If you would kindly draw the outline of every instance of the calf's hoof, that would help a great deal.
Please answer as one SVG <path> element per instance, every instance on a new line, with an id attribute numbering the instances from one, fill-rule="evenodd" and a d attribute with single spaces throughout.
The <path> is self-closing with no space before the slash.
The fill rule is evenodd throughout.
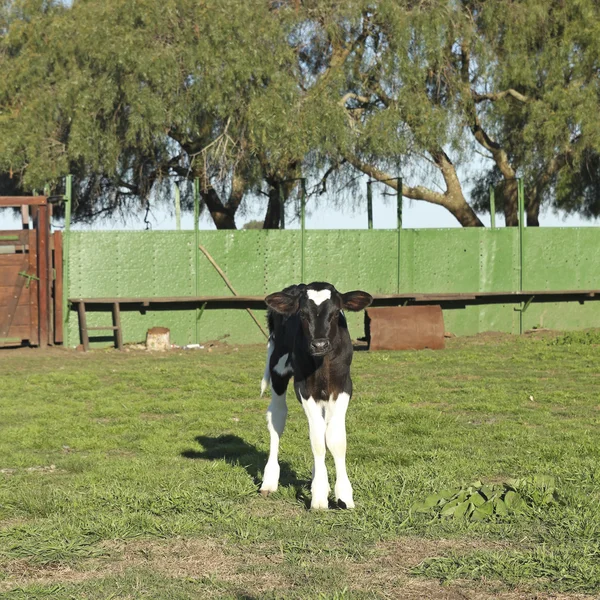
<path id="1" fill-rule="evenodd" d="M 349 509 L 353 509 L 355 507 L 353 499 L 353 492 L 352 487 L 348 479 L 336 482 L 335 488 L 335 497 L 338 504 L 341 508 Z"/>
<path id="2" fill-rule="evenodd" d="M 262 496 L 267 497 L 269 494 L 277 491 L 280 472 L 280 466 L 276 463 L 267 463 L 264 474 L 263 481 L 260 491 Z"/>
<path id="3" fill-rule="evenodd" d="M 328 497 L 322 498 L 316 498 L 314 496 L 311 502 L 311 510 L 327 510 L 329 507 Z"/>

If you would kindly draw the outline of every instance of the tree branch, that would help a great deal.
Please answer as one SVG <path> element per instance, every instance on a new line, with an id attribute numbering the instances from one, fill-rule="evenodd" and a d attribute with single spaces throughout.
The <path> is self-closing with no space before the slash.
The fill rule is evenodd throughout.
<path id="1" fill-rule="evenodd" d="M 482 94 L 472 91 L 472 96 L 475 103 L 479 103 L 485 101 L 490 101 L 494 102 L 509 96 L 523 103 L 531 102 L 531 98 L 522 94 L 511 88 L 500 92 L 492 93 L 486 93 Z"/>
<path id="2" fill-rule="evenodd" d="M 368 97 L 359 95 L 352 92 L 348 92 L 340 99 L 339 104 L 343 107 L 345 107 L 346 102 L 351 99 L 353 99 L 363 104 L 369 104 L 370 100 Z"/>
<path id="3" fill-rule="evenodd" d="M 393 189 L 397 190 L 397 179 L 390 174 L 362 161 L 358 157 L 352 156 L 347 156 L 346 160 L 356 168 L 370 177 L 376 180 L 384 183 Z M 422 186 L 410 187 L 403 184 L 401 192 L 403 196 L 413 199 L 426 201 L 435 204 L 443 206 L 447 206 L 447 200 L 444 194 L 434 191 Z"/>

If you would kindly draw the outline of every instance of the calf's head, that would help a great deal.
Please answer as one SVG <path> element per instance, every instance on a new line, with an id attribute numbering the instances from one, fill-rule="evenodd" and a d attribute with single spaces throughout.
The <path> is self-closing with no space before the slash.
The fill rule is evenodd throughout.
<path id="1" fill-rule="evenodd" d="M 321 282 L 316 282 L 308 285 L 294 286 L 285 290 L 267 296 L 265 300 L 268 306 L 277 313 L 288 316 L 296 315 L 299 319 L 307 345 L 307 350 L 314 356 L 324 356 L 333 350 L 333 342 L 337 336 L 341 317 L 340 310 L 359 311 L 369 306 L 373 299 L 371 295 L 363 291 L 352 291 L 341 295 L 332 284 Z"/>

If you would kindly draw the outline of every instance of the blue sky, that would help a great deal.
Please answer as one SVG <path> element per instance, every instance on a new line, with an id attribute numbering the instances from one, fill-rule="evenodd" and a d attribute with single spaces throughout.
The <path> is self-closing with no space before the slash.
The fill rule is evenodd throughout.
<path id="1" fill-rule="evenodd" d="M 342 209 L 327 205 L 325 201 L 312 208 L 313 199 L 309 200 L 306 221 L 306 226 L 310 229 L 367 229 L 366 193 L 361 191 L 356 208 L 348 207 Z M 403 228 L 438 228 L 461 227 L 455 218 L 444 208 L 424 202 L 404 199 Z M 394 197 L 385 197 L 381 195 L 381 186 L 374 186 L 373 199 L 374 227 L 384 229 L 396 228 L 396 201 Z M 587 221 L 578 216 L 557 215 L 550 211 L 544 211 L 540 217 L 541 226 L 568 226 L 573 227 L 600 226 L 600 220 Z M 146 228 L 142 214 L 129 218 L 124 224 L 120 219 L 88 226 L 75 225 L 74 229 L 133 230 L 142 230 Z M 167 209 L 156 209 L 151 211 L 149 218 L 152 230 L 175 229 L 175 219 L 174 212 Z M 253 201 L 254 210 L 250 210 L 237 218 L 238 227 L 251 220 L 265 218 L 266 198 Z M 8 209 L 0 209 L 0 230 L 20 228 L 20 217 L 14 217 Z M 286 212 L 286 228 L 299 228 L 299 223 L 291 209 Z M 214 229 L 214 224 L 206 212 L 201 218 L 200 229 Z M 193 216 L 185 213 L 182 217 L 182 229 L 193 229 Z M 479 215 L 485 225 L 489 225 L 490 221 L 489 215 Z M 496 220 L 497 226 L 504 226 L 504 218 L 499 215 Z"/>

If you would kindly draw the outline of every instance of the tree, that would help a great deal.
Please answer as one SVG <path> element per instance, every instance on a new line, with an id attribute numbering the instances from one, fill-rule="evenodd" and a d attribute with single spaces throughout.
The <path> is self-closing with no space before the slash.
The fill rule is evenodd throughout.
<path id="1" fill-rule="evenodd" d="M 87 219 L 146 206 L 170 178 L 199 179 L 203 203 L 218 228 L 234 228 L 239 207 L 263 194 L 269 199 L 263 227 L 279 227 L 281 198 L 290 202 L 303 175 L 314 181 L 352 177 L 350 168 L 394 187 L 397 174 L 404 174 L 403 196 L 444 206 L 465 226 L 482 226 L 476 211 L 487 210 L 487 183 L 499 184 L 497 199 L 509 225 L 516 225 L 516 176 L 525 177 L 528 223 L 536 226 L 543 202 L 587 215 L 598 214 L 600 132 L 596 123 L 599 105 L 600 8 L 594 0 L 486 0 L 348 0 L 342 3 L 311 0 L 275 0 L 243 3 L 235 0 L 136 0 L 75 0 L 72 6 L 38 0 L 22 0 L 1 14 L 6 32 L 0 42 L 0 66 L 5 76 L 0 84 L 0 171 L 10 174 L 27 190 L 72 171 L 79 182 L 78 217 Z M 467 199 L 459 166 L 471 165 L 471 176 L 483 182 L 475 190 L 473 206 Z"/>
<path id="2" fill-rule="evenodd" d="M 590 210 L 593 204 L 599 204 L 597 170 L 594 158 L 600 149 L 600 138 L 596 116 L 599 108 L 600 30 L 600 8 L 597 3 L 585 0 L 574 2 L 546 2 L 531 0 L 518 3 L 499 2 L 467 4 L 489 49 L 488 72 L 479 70 L 478 76 L 481 81 L 487 76 L 490 81 L 486 89 L 472 90 L 473 105 L 479 107 L 496 139 L 492 140 L 483 127 L 476 135 L 477 141 L 491 152 L 494 163 L 486 178 L 491 183 L 502 182 L 500 197 L 507 224 L 516 225 L 517 219 L 515 175 L 519 174 L 525 179 L 528 225 L 538 225 L 540 206 L 545 203 L 572 211 L 576 210 L 586 216 L 598 215 L 598 208 Z"/>
<path id="3" fill-rule="evenodd" d="M 199 178 L 201 198 L 218 228 L 235 228 L 235 214 L 245 194 L 260 186 L 264 170 L 257 157 L 259 149 L 250 126 L 258 100 L 272 80 L 282 89 L 290 88 L 281 65 L 292 55 L 279 19 L 265 3 L 245 3 L 211 0 L 201 3 L 191 0 L 122 2 L 115 0 L 75 1 L 71 8 L 22 2 L 20 19 L 14 20 L 2 42 L 0 65 L 5 76 L 0 86 L 1 121 L 0 167 L 18 179 L 23 189 L 38 187 L 71 172 L 79 183 L 77 217 L 90 220 L 102 214 L 146 205 L 152 195 L 168 177 Z"/>
<path id="4" fill-rule="evenodd" d="M 561 197 L 571 196 L 572 206 L 583 206 L 570 173 L 579 173 L 584 158 L 589 172 L 590 157 L 600 149 L 597 129 L 600 7 L 591 0 L 573 2 L 530 0 L 400 2 L 382 0 L 341 6 L 328 4 L 328 9 L 315 8 L 311 40 L 305 63 L 314 77 L 337 62 L 337 73 L 320 92 L 332 106 L 336 101 L 346 110 L 348 131 L 331 155 L 332 161 L 342 157 L 369 176 L 395 186 L 393 179 L 400 169 L 422 164 L 431 167 L 423 177 L 432 181 L 432 171 L 439 175 L 441 192 L 423 183 L 403 187 L 404 196 L 445 206 L 464 226 L 482 224 L 467 200 L 455 165 L 470 160 L 475 152 L 483 153 L 494 165 L 487 179 L 503 182 L 503 205 L 507 225 L 516 225 L 517 175 L 526 178 L 528 224 L 537 225 L 541 202 L 555 195 L 560 180 Z M 324 68 L 322 56 L 330 56 L 330 64 Z"/>

